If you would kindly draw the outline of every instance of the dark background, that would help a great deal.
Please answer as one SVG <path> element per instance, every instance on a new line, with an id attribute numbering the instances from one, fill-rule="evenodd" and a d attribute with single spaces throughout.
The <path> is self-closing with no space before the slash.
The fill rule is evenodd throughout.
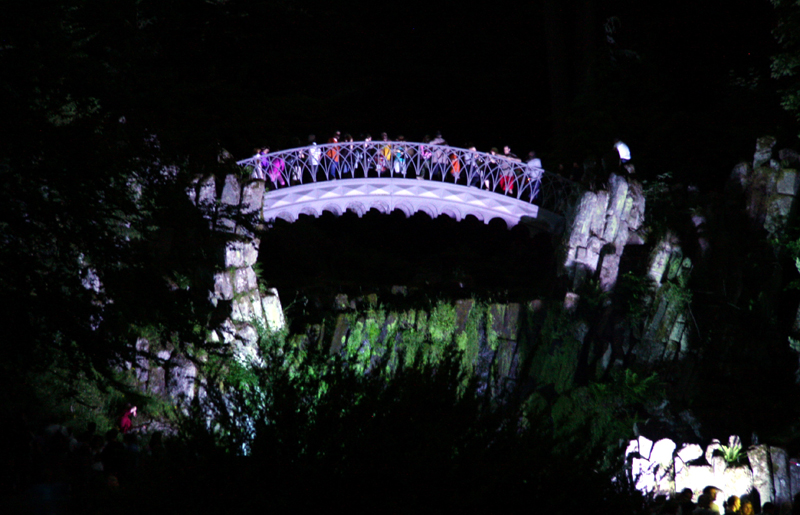
<path id="1" fill-rule="evenodd" d="M 775 93 L 777 84 L 769 76 L 769 58 L 778 50 L 771 33 L 777 22 L 774 10 L 766 0 L 693 2 L 682 0 L 644 5 L 637 1 L 591 0 L 497 1 L 475 5 L 411 0 L 395 4 L 353 2 L 209 1 L 131 2 L 72 1 L 56 3 L 32 0 L 4 19 L 2 32 L 6 120 L 36 123 L 26 111 L 38 105 L 52 108 L 60 98 L 96 99 L 109 120 L 125 115 L 128 125 L 157 132 L 162 142 L 179 154 L 212 160 L 217 143 L 242 159 L 256 146 L 291 147 L 304 142 L 312 131 L 323 141 L 335 130 L 354 135 L 387 133 L 415 141 L 440 129 L 449 143 L 463 147 L 472 142 L 481 150 L 509 143 L 519 156 L 534 148 L 543 155 L 546 168 L 607 153 L 615 136 L 627 141 L 644 177 L 667 172 L 710 188 L 741 158 L 749 158 L 755 137 L 767 132 L 794 139 Z"/>

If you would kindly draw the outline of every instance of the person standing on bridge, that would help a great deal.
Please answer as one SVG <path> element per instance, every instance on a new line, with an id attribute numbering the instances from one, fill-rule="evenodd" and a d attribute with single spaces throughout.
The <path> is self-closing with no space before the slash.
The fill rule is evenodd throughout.
<path id="1" fill-rule="evenodd" d="M 316 182 L 317 178 L 318 169 L 320 164 L 321 158 L 321 150 L 317 146 L 315 135 L 312 133 L 309 137 L 308 164 L 313 183 Z"/>
<path id="2" fill-rule="evenodd" d="M 503 154 L 506 159 L 517 162 L 521 162 L 521 161 L 517 155 L 513 153 L 508 145 L 503 146 Z"/>
<path id="3" fill-rule="evenodd" d="M 394 175 L 406 178 L 407 170 L 407 161 L 408 155 L 405 144 L 403 144 L 405 140 L 404 136 L 400 135 L 397 137 L 398 145 L 394 146 L 392 160 L 393 158 L 393 169 Z"/>
<path id="4" fill-rule="evenodd" d="M 498 176 L 499 167 L 496 159 L 497 153 L 497 147 L 492 147 L 488 153 L 488 157 L 485 161 L 485 172 L 483 178 L 483 186 L 487 191 L 491 191 L 495 188 L 499 181 L 497 176 Z"/>
<path id="5" fill-rule="evenodd" d="M 283 175 L 285 168 L 285 160 L 281 157 L 274 157 L 269 162 L 268 175 L 276 190 L 279 186 L 285 186 L 285 181 Z M 266 147 L 264 153 L 265 157 L 269 151 L 269 147 Z"/>
<path id="6" fill-rule="evenodd" d="M 480 187 L 482 181 L 478 171 L 478 156 L 476 147 L 470 143 L 467 150 L 468 150 L 464 155 L 465 172 L 467 184 L 474 187 Z"/>
<path id="7" fill-rule="evenodd" d="M 253 171 L 251 175 L 251 179 L 262 180 L 266 179 L 265 169 L 268 163 L 265 157 L 262 156 L 262 148 L 257 148 L 253 150 L 255 153 L 253 157 L 254 164 Z"/>
<path id="8" fill-rule="evenodd" d="M 426 179 L 426 175 L 430 176 L 431 172 L 431 161 L 432 153 L 430 145 L 431 139 L 429 135 L 425 135 L 422 140 L 422 144 L 419 148 L 419 155 L 416 161 L 417 162 L 416 179 L 421 180 Z"/>
<path id="9" fill-rule="evenodd" d="M 512 165 L 508 161 L 502 160 L 500 164 L 501 174 L 499 180 L 499 184 L 504 194 L 508 195 L 514 193 L 515 174 Z"/>
<path id="10" fill-rule="evenodd" d="M 340 164 L 341 176 L 343 177 L 348 173 L 353 179 L 355 176 L 356 158 L 354 145 L 352 136 L 346 133 L 342 138 L 343 145 L 341 146 L 340 155 Z"/>
<path id="11" fill-rule="evenodd" d="M 371 146 L 372 138 L 370 134 L 363 135 L 363 144 L 356 151 L 356 157 L 362 171 L 364 178 L 368 178 L 372 160 L 371 155 Z"/>
<path id="12" fill-rule="evenodd" d="M 530 151 L 528 155 L 528 159 L 526 163 L 525 173 L 525 183 L 523 187 L 528 189 L 529 200 L 533 201 L 539 190 L 539 184 L 544 173 L 544 171 L 541 160 L 539 159 L 534 151 Z"/>
<path id="13" fill-rule="evenodd" d="M 336 174 L 338 171 L 340 157 L 338 144 L 328 148 L 326 152 L 326 160 L 327 176 L 328 180 L 336 179 Z M 329 144 L 336 144 L 339 140 L 339 132 L 337 131 L 328 141 Z"/>
<path id="14" fill-rule="evenodd" d="M 392 150 L 387 133 L 381 133 L 381 137 L 383 144 L 380 151 L 376 156 L 377 161 L 376 163 L 376 167 L 379 177 L 384 171 L 388 171 L 390 178 L 392 173 Z"/>
<path id="15" fill-rule="evenodd" d="M 449 162 L 447 152 L 443 149 L 435 148 L 448 145 L 447 144 L 440 131 L 437 131 L 433 140 L 431 140 L 429 144 L 432 148 L 432 155 L 431 159 L 432 167 L 431 179 L 438 178 L 444 180 L 446 167 L 447 169 Z"/>
<path id="16" fill-rule="evenodd" d="M 509 178 L 511 182 L 510 193 L 513 193 L 514 182 L 515 183 L 522 180 L 523 172 L 513 163 L 521 163 L 521 159 L 514 153 L 513 153 L 508 145 L 504 145 L 503 150 L 503 156 L 505 159 L 501 165 L 504 176 Z M 504 188 L 506 194 L 509 194 L 508 190 Z"/>

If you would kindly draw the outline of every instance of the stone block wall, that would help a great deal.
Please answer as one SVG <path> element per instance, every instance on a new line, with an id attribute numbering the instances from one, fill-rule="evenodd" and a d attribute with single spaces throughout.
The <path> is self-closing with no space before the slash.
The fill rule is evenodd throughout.
<path id="1" fill-rule="evenodd" d="M 215 177 L 199 178 L 187 193 L 189 197 L 201 211 L 212 227 L 221 237 L 218 257 L 219 269 L 214 275 L 214 288 L 209 294 L 209 300 L 218 310 L 224 310 L 224 321 L 211 331 L 210 340 L 231 344 L 235 357 L 243 362 L 260 361 L 257 345 L 259 325 L 270 330 L 278 330 L 284 328 L 285 322 L 278 292 L 273 288 L 261 292 L 256 271 L 260 241 L 256 233 L 260 226 L 260 215 L 265 187 L 263 181 L 242 181 L 234 175 L 227 175 L 218 187 Z"/>

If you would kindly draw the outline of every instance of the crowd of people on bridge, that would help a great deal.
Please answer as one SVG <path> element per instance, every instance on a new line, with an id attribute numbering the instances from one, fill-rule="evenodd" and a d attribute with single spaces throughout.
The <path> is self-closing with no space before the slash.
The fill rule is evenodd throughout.
<path id="1" fill-rule="evenodd" d="M 519 185 L 539 180 L 545 171 L 540 160 L 532 150 L 524 163 L 506 144 L 501 152 L 494 147 L 486 154 L 479 153 L 473 144 L 465 151 L 450 149 L 439 131 L 432 137 L 426 136 L 420 145 L 405 144 L 403 135 L 391 140 L 385 132 L 381 134 L 380 140 L 374 142 L 369 134 L 363 135 L 361 141 L 356 142 L 351 135 L 337 131 L 327 141 L 330 145 L 319 147 L 313 134 L 308 137 L 308 146 L 291 155 L 271 156 L 269 147 L 256 148 L 251 178 L 265 180 L 275 188 L 302 183 L 346 178 L 395 177 L 436 180 L 493 190 L 511 195 L 515 194 Z M 498 172 L 496 174 L 478 173 L 480 169 Z M 493 181 L 491 175 L 497 175 Z"/>
<path id="2" fill-rule="evenodd" d="M 329 145 L 319 146 L 315 135 L 309 135 L 307 146 L 291 154 L 270 155 L 270 147 L 255 148 L 251 177 L 265 181 L 273 188 L 305 183 L 346 178 L 392 177 L 435 180 L 481 188 L 509 195 L 520 194 L 519 188 L 527 189 L 531 201 L 536 189 L 529 186 L 540 180 L 545 171 L 541 160 L 533 150 L 529 152 L 524 161 L 514 153 L 508 145 L 502 146 L 502 152 L 493 146 L 487 153 L 478 152 L 474 145 L 468 143 L 466 151 L 450 148 L 440 132 L 436 132 L 433 138 L 426 135 L 420 144 L 407 144 L 402 134 L 391 140 L 386 133 L 381 133 L 380 139 L 374 142 L 370 134 L 363 134 L 358 142 L 350 135 L 335 131 L 327 141 Z M 593 188 L 595 179 L 593 172 L 596 163 L 590 162 L 580 165 L 576 161 L 568 171 L 563 164 L 558 166 L 557 175 L 574 182 L 580 181 Z M 625 143 L 615 138 L 613 149 L 620 157 L 615 166 L 633 174 L 630 150 Z"/>

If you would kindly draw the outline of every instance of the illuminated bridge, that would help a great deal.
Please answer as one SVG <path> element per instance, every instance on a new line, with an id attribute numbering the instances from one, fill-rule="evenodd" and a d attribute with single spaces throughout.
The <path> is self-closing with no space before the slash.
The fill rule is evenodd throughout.
<path id="1" fill-rule="evenodd" d="M 492 219 L 502 219 L 509 228 L 521 222 L 551 231 L 558 231 L 562 226 L 564 216 L 578 198 L 579 188 L 573 182 L 528 164 L 499 155 L 446 146 L 402 141 L 360 141 L 316 145 L 257 155 L 238 162 L 252 179 L 265 181 L 267 188 L 263 199 L 262 216 L 265 221 L 280 219 L 293 222 L 302 214 L 318 217 L 324 210 L 338 216 L 348 210 L 361 216 L 372 208 L 386 214 L 398 209 L 408 216 L 423 211 L 432 218 L 445 214 L 459 221 L 469 215 L 488 224 Z"/>

